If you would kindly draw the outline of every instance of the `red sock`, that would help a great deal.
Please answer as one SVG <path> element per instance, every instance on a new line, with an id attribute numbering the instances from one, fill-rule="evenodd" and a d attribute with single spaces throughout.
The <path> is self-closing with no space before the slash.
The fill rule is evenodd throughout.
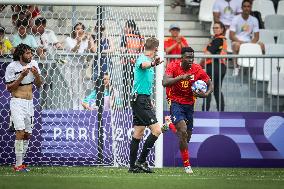
<path id="1" fill-rule="evenodd" d="M 170 122 L 169 127 L 172 131 L 174 133 L 178 132 L 177 131 L 173 123 L 171 123 Z"/>
<path id="2" fill-rule="evenodd" d="M 184 167 L 190 166 L 189 158 L 189 154 L 188 149 L 183 149 L 185 150 L 180 150 L 181 156 L 183 161 Z"/>

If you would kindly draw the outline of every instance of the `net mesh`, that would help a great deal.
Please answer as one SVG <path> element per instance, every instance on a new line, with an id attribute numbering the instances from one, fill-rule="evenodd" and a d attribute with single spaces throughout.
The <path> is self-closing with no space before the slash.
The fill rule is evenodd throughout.
<path id="1" fill-rule="evenodd" d="M 28 152 L 24 160 L 26 164 L 43 165 L 112 165 L 127 166 L 129 159 L 129 148 L 132 132 L 132 111 L 130 105 L 130 95 L 133 79 L 133 63 L 143 48 L 143 44 L 146 38 L 156 35 L 157 17 L 157 7 L 118 7 L 110 6 L 106 7 L 90 6 L 37 6 L 38 10 L 33 9 L 34 18 L 30 15 L 29 24 L 26 28 L 28 33 L 32 35 L 37 43 L 35 60 L 39 63 L 44 83 L 40 91 L 34 88 L 35 124 L 29 146 Z M 9 102 L 11 95 L 5 88 L 4 76 L 7 65 L 13 60 L 7 51 L 7 55 L 1 57 L 1 95 L 0 106 L 1 111 L 0 144 L 1 164 L 15 164 L 14 145 L 15 133 L 9 131 L 10 118 L 9 113 Z M 5 38 L 10 39 L 15 48 L 16 44 L 15 37 L 18 32 L 16 24 L 19 19 L 24 19 L 8 5 L 0 14 L 1 20 L 1 25 L 5 27 Z M 45 18 L 47 22 L 44 34 L 34 32 L 35 21 L 40 17 Z M 83 27 L 81 41 L 78 49 L 74 49 L 78 42 L 79 35 L 74 32 L 76 37 L 72 38 L 72 32 L 77 23 Z M 153 166 L 154 158 L 154 150 L 152 150 L 148 160 Z M 143 140 L 151 133 L 147 128 Z M 25 7 L 22 11 L 28 17 L 26 11 L 29 9 Z M 129 33 L 130 27 L 135 27 L 133 32 Z M 141 142 L 140 151 L 142 146 Z"/>

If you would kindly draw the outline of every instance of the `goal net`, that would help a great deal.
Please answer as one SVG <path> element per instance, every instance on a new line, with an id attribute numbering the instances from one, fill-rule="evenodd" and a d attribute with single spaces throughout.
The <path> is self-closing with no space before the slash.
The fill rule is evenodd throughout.
<path id="1" fill-rule="evenodd" d="M 160 35 L 157 27 L 161 26 L 159 15 L 163 14 L 159 13 L 162 0 L 140 2 L 110 1 L 96 4 L 90 1 L 86 0 L 76 4 L 72 1 L 65 0 L 56 4 L 43 4 L 32 6 L 36 1 L 18 1 L 19 4 L 25 3 L 28 5 L 6 5 L 0 14 L 1 24 L 5 29 L 5 39 L 9 39 L 12 44 L 16 47 L 15 35 L 18 35 L 18 27 L 26 26 L 27 35 L 32 35 L 36 42 L 34 59 L 38 61 L 43 78 L 44 84 L 40 90 L 33 88 L 33 99 L 35 111 L 35 124 L 29 146 L 28 152 L 24 160 L 25 164 L 40 165 L 94 165 L 129 166 L 129 149 L 132 133 L 132 110 L 130 104 L 130 95 L 133 79 L 133 68 L 135 60 L 142 51 L 144 41 L 149 37 L 158 37 L 162 43 L 163 27 Z M 13 60 L 8 50 L 4 55 L 0 57 L 1 65 L 0 85 L 1 89 L 0 104 L 1 113 L 0 120 L 2 124 L 0 128 L 0 164 L 14 164 L 15 160 L 14 147 L 15 133 L 10 131 L 9 101 L 12 95 L 6 90 L 4 76 L 7 65 Z M 152 149 L 148 160 L 151 165 L 155 165 L 155 149 Z M 162 102 L 162 92 L 157 92 L 155 87 L 154 92 L 154 99 L 159 98 Z M 151 133 L 147 128 L 142 142 Z M 41 25 L 46 29 L 41 34 Z M 23 22 L 28 18 L 28 26 Z M 162 114 L 162 109 L 157 114 Z M 155 102 L 159 106 L 160 102 Z"/>

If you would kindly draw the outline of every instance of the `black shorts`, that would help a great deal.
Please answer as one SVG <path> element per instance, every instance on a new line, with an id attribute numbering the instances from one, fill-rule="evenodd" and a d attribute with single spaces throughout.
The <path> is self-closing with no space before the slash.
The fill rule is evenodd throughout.
<path id="1" fill-rule="evenodd" d="M 131 103 L 133 111 L 133 124 L 136 126 L 148 126 L 154 124 L 158 122 L 152 105 L 151 100 L 149 95 L 138 95 L 135 101 L 132 101 Z"/>

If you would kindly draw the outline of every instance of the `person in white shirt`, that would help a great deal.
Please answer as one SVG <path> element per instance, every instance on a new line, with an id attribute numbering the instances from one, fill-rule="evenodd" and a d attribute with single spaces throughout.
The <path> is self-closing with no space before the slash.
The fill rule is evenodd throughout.
<path id="1" fill-rule="evenodd" d="M 55 49 L 61 49 L 63 48 L 61 43 L 58 40 L 54 32 L 55 31 L 49 30 L 51 29 L 46 29 L 47 21 L 46 19 L 42 17 L 38 17 L 34 22 L 31 31 L 35 38 L 39 47 L 38 50 L 42 58 L 49 54 L 52 54 Z"/>
<path id="2" fill-rule="evenodd" d="M 214 22 L 222 22 L 225 26 L 227 30 L 229 28 L 231 23 L 234 16 L 241 13 L 242 12 L 241 5 L 241 0 L 216 0 L 213 6 L 213 16 Z"/>
<path id="3" fill-rule="evenodd" d="M 94 42 L 94 41 L 91 35 L 85 32 L 85 27 L 82 23 L 78 22 L 73 28 L 71 35 L 71 36 L 66 38 L 65 41 L 65 47 L 68 52 L 82 53 L 86 52 L 90 52 L 94 53 L 96 52 L 96 48 Z"/>
<path id="4" fill-rule="evenodd" d="M 78 59 L 76 58 L 66 57 L 67 63 L 60 68 L 64 73 L 64 77 L 71 90 L 73 94 L 72 99 L 72 105 L 74 110 L 78 109 L 82 109 L 81 103 L 81 99 L 85 96 L 84 92 L 87 87 L 86 83 L 84 81 L 85 74 L 83 73 L 85 61 L 88 57 L 80 54 L 85 53 L 96 53 L 96 46 L 94 42 L 93 38 L 90 34 L 85 32 L 85 27 L 82 23 L 78 22 L 78 23 L 74 25 L 71 35 L 65 39 L 65 50 L 69 53 L 79 54 Z"/>
<path id="5" fill-rule="evenodd" d="M 232 21 L 230 28 L 230 38 L 232 41 L 232 46 L 233 54 L 238 54 L 240 46 L 244 43 L 256 43 L 260 45 L 264 55 L 264 50 L 265 48 L 263 43 L 259 41 L 259 29 L 258 20 L 254 17 L 250 15 L 252 7 L 252 4 L 250 0 L 244 0 L 242 4 L 242 14 L 235 16 L 233 20 Z M 234 59 L 234 67 L 233 76 L 237 76 L 239 71 L 239 70 L 236 59 Z"/>
<path id="6" fill-rule="evenodd" d="M 33 84 L 38 88 L 40 88 L 42 84 L 41 73 L 37 62 L 33 60 L 32 48 L 26 44 L 20 43 L 15 49 L 13 56 L 14 61 L 9 64 L 6 69 L 5 74 L 5 82 L 7 89 L 11 94 L 10 107 L 11 115 L 10 119 L 11 121 L 10 128 L 16 132 L 15 141 L 15 147 L 16 163 L 13 170 L 17 171 L 25 172 L 29 170 L 26 165 L 23 165 L 23 160 L 25 156 L 28 149 L 29 142 L 34 124 L 34 116 L 33 93 Z"/>

